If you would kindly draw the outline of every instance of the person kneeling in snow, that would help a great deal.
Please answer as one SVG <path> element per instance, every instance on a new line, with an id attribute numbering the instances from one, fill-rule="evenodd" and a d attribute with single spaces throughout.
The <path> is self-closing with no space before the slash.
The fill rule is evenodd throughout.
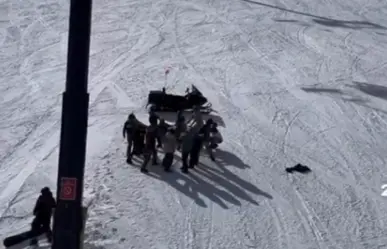
<path id="1" fill-rule="evenodd" d="M 53 210 L 56 206 L 56 202 L 51 191 L 48 187 L 41 188 L 41 194 L 38 198 L 34 208 L 33 213 L 35 217 L 32 222 L 31 226 L 31 230 L 36 231 L 45 231 L 47 239 L 51 244 L 52 238 L 52 231 L 50 227 L 51 219 Z M 36 238 L 30 241 L 30 245 L 37 245 L 38 242 Z"/>
<path id="2" fill-rule="evenodd" d="M 177 144 L 177 140 L 175 134 L 175 129 L 171 128 L 169 128 L 163 139 L 163 148 L 165 155 L 163 159 L 162 164 L 164 168 L 165 171 L 169 171 L 174 159 L 174 153 L 176 150 Z"/>

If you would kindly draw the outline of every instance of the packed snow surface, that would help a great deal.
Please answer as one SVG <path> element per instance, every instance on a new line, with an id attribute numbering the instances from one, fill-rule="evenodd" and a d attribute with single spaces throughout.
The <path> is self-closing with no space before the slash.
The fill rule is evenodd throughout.
<path id="1" fill-rule="evenodd" d="M 84 201 L 90 204 L 84 249 L 286 249 L 387 249 L 387 197 L 382 196 L 381 186 L 387 182 L 387 2 L 380 0 L 277 0 L 273 1 L 263 0 L 94 0 L 89 80 L 90 104 Z M 32 208 L 41 187 L 50 186 L 55 194 L 56 188 L 62 93 L 65 87 L 69 0 L 0 0 L 0 234 L 2 238 L 28 228 L 32 217 Z M 181 93 L 193 83 L 206 95 L 216 111 L 213 117 L 222 122 L 220 130 L 225 140 L 216 153 L 216 164 L 203 154 L 200 165 L 188 175 L 180 173 L 180 152 L 176 158 L 173 173 L 166 173 L 158 166 L 149 166 L 150 175 L 140 173 L 138 159 L 133 167 L 125 163 L 126 143 L 122 136 L 122 126 L 130 111 L 147 121 L 144 105 L 149 91 L 166 87 L 168 92 Z M 298 163 L 310 166 L 311 174 L 288 174 L 284 169 Z"/>

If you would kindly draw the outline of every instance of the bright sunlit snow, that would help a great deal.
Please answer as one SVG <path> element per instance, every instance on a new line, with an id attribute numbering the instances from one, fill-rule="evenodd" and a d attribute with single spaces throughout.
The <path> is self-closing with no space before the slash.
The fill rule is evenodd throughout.
<path id="1" fill-rule="evenodd" d="M 94 0 L 89 80 L 90 102 L 85 192 L 85 205 L 90 204 L 84 249 L 382 249 L 387 248 L 387 197 L 383 197 L 381 186 L 387 182 L 387 2 L 380 0 L 289 0 L 285 1 L 225 0 Z M 29 228 L 32 217 L 32 209 L 41 188 L 49 185 L 55 194 L 56 188 L 62 93 L 65 85 L 69 0 L 0 0 L 0 239 Z M 146 121 L 145 102 L 149 91 L 167 87 L 167 91 L 181 94 L 194 83 L 213 105 L 217 119 L 225 123 L 220 129 L 225 139 L 216 153 L 217 162 L 213 163 L 204 152 L 198 168 L 185 175 L 180 172 L 180 152 L 170 174 L 163 172 L 159 166 L 149 166 L 150 175 L 140 174 L 139 159 L 134 167 L 125 163 L 126 142 L 122 135 L 122 125 L 131 111 Z M 303 163 L 313 169 L 310 174 L 287 174 L 285 168 Z M 165 69 L 170 67 L 170 73 L 165 78 Z"/>

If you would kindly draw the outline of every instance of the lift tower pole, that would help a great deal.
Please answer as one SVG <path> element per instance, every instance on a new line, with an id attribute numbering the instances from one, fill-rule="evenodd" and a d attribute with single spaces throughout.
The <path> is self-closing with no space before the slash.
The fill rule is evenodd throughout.
<path id="1" fill-rule="evenodd" d="M 57 185 L 57 205 L 54 216 L 53 235 L 52 249 L 80 249 L 81 245 L 81 234 L 83 223 L 82 210 L 83 188 L 85 161 L 88 119 L 89 97 L 87 88 L 88 82 L 89 53 L 90 47 L 92 0 L 71 0 L 70 5 L 70 13 L 68 43 L 66 86 L 65 92 L 63 94 L 61 131 L 60 142 L 59 163 Z"/>

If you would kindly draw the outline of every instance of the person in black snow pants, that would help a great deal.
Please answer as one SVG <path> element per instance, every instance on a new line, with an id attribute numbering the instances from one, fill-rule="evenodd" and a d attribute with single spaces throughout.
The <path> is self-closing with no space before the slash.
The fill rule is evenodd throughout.
<path id="1" fill-rule="evenodd" d="M 213 123 L 213 119 L 208 119 L 206 122 L 200 129 L 193 138 L 191 152 L 190 150 L 189 168 L 193 168 L 199 164 L 200 153 L 203 146 L 203 145 L 207 145 L 207 141 L 209 141 L 210 135 L 210 129 Z M 211 158 L 212 160 L 213 158 L 213 154 L 209 151 Z"/>
<path id="2" fill-rule="evenodd" d="M 194 135 L 192 141 L 192 145 L 189 156 L 189 163 L 188 167 L 191 168 L 193 168 L 199 164 L 199 160 L 201 149 L 203 145 L 204 139 L 204 134 L 200 132 Z"/>
<path id="3" fill-rule="evenodd" d="M 127 148 L 126 155 L 127 159 L 127 163 L 131 164 L 132 163 L 132 159 L 133 151 L 132 153 L 134 138 L 137 131 L 137 121 L 135 116 L 132 112 L 128 117 L 128 118 L 124 125 L 123 130 L 123 135 L 124 139 L 126 137 L 128 145 Z"/>
<path id="4" fill-rule="evenodd" d="M 159 129 L 161 125 L 161 130 L 165 124 L 166 126 L 165 119 L 163 123 L 162 119 L 157 115 L 157 113 L 151 109 L 149 112 L 149 118 L 148 120 L 151 125 L 152 122 L 156 122 L 156 125 L 157 125 Z M 158 131 L 158 133 L 156 137 L 157 144 L 157 148 L 161 148 L 162 146 L 162 140 L 160 135 Z M 158 126 L 157 124 L 158 122 L 159 124 Z"/>
<path id="5" fill-rule="evenodd" d="M 199 132 L 199 133 L 203 134 L 203 142 L 204 146 L 212 161 L 215 161 L 215 156 L 214 158 L 213 150 L 211 147 L 211 137 L 213 129 L 213 127 L 217 127 L 214 121 L 211 118 L 206 121 L 206 122 Z"/>
<path id="6" fill-rule="evenodd" d="M 33 210 L 33 213 L 35 217 L 30 228 L 34 231 L 45 231 L 48 242 L 51 243 L 52 241 L 52 231 L 50 227 L 51 219 L 53 210 L 56 206 L 56 202 L 51 191 L 48 187 L 44 187 L 41 191 L 41 195 L 37 199 L 35 206 Z M 38 243 L 37 238 L 31 240 L 30 244 L 35 245 Z"/>
<path id="7" fill-rule="evenodd" d="M 157 165 L 158 164 L 157 159 L 157 155 L 156 142 L 158 135 L 158 130 L 157 121 L 159 121 L 155 118 L 150 118 L 150 125 L 146 130 L 145 138 L 144 159 L 141 169 L 141 172 L 148 173 L 147 166 L 152 156 L 153 165 Z"/>
<path id="8" fill-rule="evenodd" d="M 184 173 L 188 173 L 188 160 L 190 153 L 192 149 L 194 137 L 196 135 L 196 131 L 194 129 L 190 129 L 181 134 L 182 141 L 181 146 L 182 164 L 181 171 Z"/>
<path id="9" fill-rule="evenodd" d="M 175 122 L 175 126 L 176 130 L 175 131 L 175 135 L 177 139 L 178 144 L 177 146 L 177 150 L 179 150 L 181 149 L 182 139 L 182 134 L 187 132 L 187 126 L 186 122 L 185 117 L 181 111 L 179 112 L 178 112 L 176 121 Z"/>

